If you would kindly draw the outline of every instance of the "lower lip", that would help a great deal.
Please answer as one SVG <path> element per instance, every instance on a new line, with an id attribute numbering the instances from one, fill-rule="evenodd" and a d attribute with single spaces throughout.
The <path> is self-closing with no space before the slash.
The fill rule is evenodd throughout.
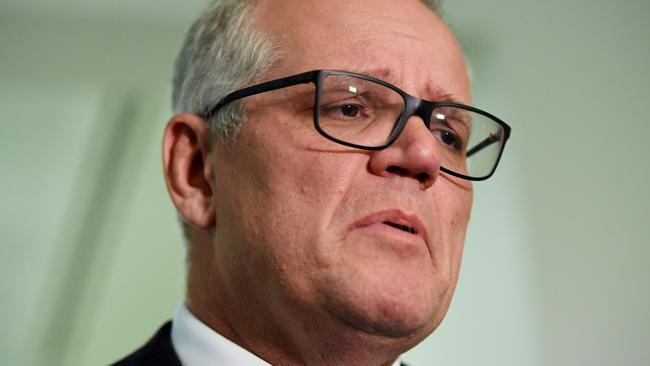
<path id="1" fill-rule="evenodd" d="M 399 245 L 413 245 L 422 246 L 426 244 L 420 235 L 410 233 L 394 227 L 384 223 L 379 222 L 371 224 L 360 226 L 354 229 L 363 232 L 381 236 L 381 238 L 388 239 L 388 241 L 393 242 Z"/>

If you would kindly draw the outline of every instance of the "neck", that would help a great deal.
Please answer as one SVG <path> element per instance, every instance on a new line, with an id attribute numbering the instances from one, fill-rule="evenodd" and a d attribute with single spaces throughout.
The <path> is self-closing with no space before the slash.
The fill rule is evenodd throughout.
<path id="1" fill-rule="evenodd" d="M 192 313 L 205 324 L 223 336 L 272 364 L 291 365 L 322 365 L 343 364 L 366 365 L 392 365 L 399 355 L 419 342 L 422 337 L 395 338 L 381 335 L 369 334 L 346 323 L 326 311 L 306 306 L 301 307 L 292 303 L 284 304 L 270 304 L 270 299 L 259 298 L 252 294 L 247 293 L 247 288 L 244 283 L 236 287 L 237 291 L 231 291 L 225 286 L 214 265 L 211 244 L 194 242 L 188 246 L 189 263 L 186 304 Z"/>

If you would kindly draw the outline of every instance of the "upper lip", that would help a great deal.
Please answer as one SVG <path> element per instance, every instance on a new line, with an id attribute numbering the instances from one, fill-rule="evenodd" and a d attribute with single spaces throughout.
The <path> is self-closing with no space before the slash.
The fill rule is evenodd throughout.
<path id="1" fill-rule="evenodd" d="M 417 215 L 411 214 L 407 214 L 398 209 L 393 209 L 391 210 L 385 210 L 372 213 L 355 222 L 351 225 L 350 229 L 367 226 L 378 223 L 388 223 L 405 226 L 415 230 L 415 234 L 421 237 L 428 245 L 428 236 L 426 228 L 421 219 Z"/>

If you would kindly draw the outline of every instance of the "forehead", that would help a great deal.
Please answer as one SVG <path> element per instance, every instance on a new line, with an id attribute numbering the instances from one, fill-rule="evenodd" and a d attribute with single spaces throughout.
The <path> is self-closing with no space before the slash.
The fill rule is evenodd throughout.
<path id="1" fill-rule="evenodd" d="M 334 0 L 261 0 L 253 13 L 255 26 L 277 42 L 280 53 L 280 61 L 265 77 L 271 79 L 314 69 L 338 69 L 363 73 L 367 70 L 379 71 L 382 75 L 373 75 L 390 82 L 410 93 L 428 99 L 438 97 L 432 93 L 453 95 L 464 103 L 469 103 L 469 88 L 465 68 L 460 50 L 455 39 L 444 23 L 425 5 L 417 0 L 368 0 L 364 1 Z"/>

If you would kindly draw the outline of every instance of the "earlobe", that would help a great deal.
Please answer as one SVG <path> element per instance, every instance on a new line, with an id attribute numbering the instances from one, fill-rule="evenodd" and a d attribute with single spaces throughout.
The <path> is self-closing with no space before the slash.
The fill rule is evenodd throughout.
<path id="1" fill-rule="evenodd" d="M 205 121 L 197 115 L 185 113 L 173 116 L 165 128 L 163 139 L 163 167 L 167 188 L 171 198 L 179 213 L 187 223 L 200 229 L 209 230 L 215 225 L 215 213 L 213 202 L 213 171 L 210 165 L 210 158 L 214 140 L 212 132 Z"/>

